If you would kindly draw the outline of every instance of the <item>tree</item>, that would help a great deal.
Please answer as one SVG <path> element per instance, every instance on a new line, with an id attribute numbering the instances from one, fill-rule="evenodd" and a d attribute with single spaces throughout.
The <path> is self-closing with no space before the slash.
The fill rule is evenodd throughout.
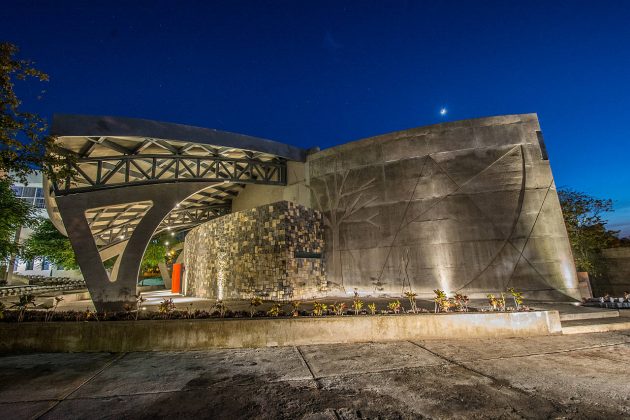
<path id="1" fill-rule="evenodd" d="M 349 169 L 340 174 L 334 173 L 332 179 L 321 178 L 324 190 L 323 198 L 325 205 L 323 205 L 318 193 L 310 183 L 306 185 L 314 197 L 318 210 L 322 213 L 324 224 L 331 231 L 332 241 L 332 251 L 330 268 L 328 272 L 329 278 L 343 286 L 343 271 L 341 263 L 340 238 L 340 228 L 343 223 L 367 223 L 373 226 L 378 227 L 374 219 L 379 215 L 377 211 L 366 217 L 357 219 L 352 217 L 378 199 L 374 194 L 365 196 L 366 191 L 373 189 L 376 185 L 376 179 L 372 178 L 366 181 L 361 180 L 360 185 L 348 187 Z"/>
<path id="2" fill-rule="evenodd" d="M 165 258 L 167 251 L 166 247 L 163 240 L 159 237 L 156 238 L 152 239 L 148 245 L 143 257 L 141 265 L 141 270 L 144 272 L 153 272 L 158 271 L 158 264 L 165 262 Z"/>
<path id="3" fill-rule="evenodd" d="M 17 83 L 27 84 L 32 81 L 41 82 L 48 82 L 48 75 L 35 68 L 32 61 L 17 57 L 18 49 L 15 45 L 5 42 L 0 44 L 0 201 L 0 222 L 0 258 L 5 262 L 10 255 L 9 269 L 13 268 L 13 263 L 18 246 L 20 227 L 34 223 L 33 210 L 27 208 L 28 204 L 18 199 L 11 191 L 11 186 L 16 180 L 26 184 L 27 176 L 39 170 L 51 180 L 74 178 L 75 172 L 71 165 L 74 158 L 64 153 L 55 143 L 54 137 L 46 134 L 47 125 L 43 118 L 34 113 L 23 111 L 21 107 L 22 102 L 17 96 L 14 89 Z"/>
<path id="4" fill-rule="evenodd" d="M 9 178 L 0 179 L 0 260 L 5 261 L 12 255 L 15 255 L 18 251 L 19 246 L 15 236 L 21 227 L 33 225 L 35 221 L 35 211 L 30 204 L 16 197 L 11 187 L 11 182 Z"/>
<path id="5" fill-rule="evenodd" d="M 612 199 L 600 199 L 569 189 L 561 189 L 558 193 L 569 238 L 571 245 L 576 266 L 578 271 L 586 271 L 595 278 L 606 274 L 606 264 L 602 256 L 602 250 L 612 246 L 619 241 L 617 237 L 618 231 L 613 231 L 606 228 L 607 221 L 603 218 L 603 213 L 612 212 L 613 208 Z"/>
<path id="6" fill-rule="evenodd" d="M 17 58 L 18 49 L 15 45 L 8 43 L 0 43 L 0 177 L 25 183 L 27 175 L 40 170 L 51 179 L 64 179 L 75 175 L 69 164 L 73 158 L 66 154 L 62 153 L 62 149 L 55 145 L 55 137 L 46 134 L 47 125 L 44 119 L 34 113 L 23 111 L 21 107 L 22 102 L 17 96 L 14 90 L 16 82 L 21 82 L 27 84 L 32 80 L 43 82 L 48 81 L 48 75 L 34 67 L 34 63 L 29 60 Z"/>
<path id="7" fill-rule="evenodd" d="M 28 259 L 45 258 L 56 266 L 68 269 L 77 269 L 78 266 L 74 252 L 69 239 L 59 232 L 50 220 L 46 219 L 40 219 L 31 236 L 25 241 L 22 252 L 23 256 Z"/>

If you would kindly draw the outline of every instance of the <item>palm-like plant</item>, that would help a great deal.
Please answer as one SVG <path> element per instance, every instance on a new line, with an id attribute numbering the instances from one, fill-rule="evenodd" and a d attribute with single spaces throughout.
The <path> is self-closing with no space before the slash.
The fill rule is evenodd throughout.
<path id="1" fill-rule="evenodd" d="M 436 296 L 434 299 L 435 306 L 434 309 L 436 313 L 442 311 L 448 311 L 448 299 L 446 294 L 443 290 L 437 289 L 434 292 Z"/>
<path id="2" fill-rule="evenodd" d="M 36 306 L 35 300 L 35 296 L 31 294 L 25 294 L 20 296 L 18 302 L 13 302 L 11 308 L 16 308 L 19 312 L 18 318 L 18 322 L 23 321 L 26 310 L 28 306 Z"/>
<path id="3" fill-rule="evenodd" d="M 405 297 L 409 300 L 411 308 L 411 312 L 414 313 L 418 313 L 416 299 L 417 294 L 411 291 L 407 291 L 406 293 L 405 291 Z"/>
<path id="4" fill-rule="evenodd" d="M 219 312 L 219 316 L 222 318 L 224 317 L 228 309 L 227 310 L 227 305 L 221 300 L 217 300 L 213 307 L 215 309 Z"/>
<path id="5" fill-rule="evenodd" d="M 323 314 L 327 309 L 327 305 L 323 303 L 318 302 L 314 302 L 313 307 L 313 314 L 316 316 L 322 316 Z"/>
<path id="6" fill-rule="evenodd" d="M 54 299 L 53 307 L 46 313 L 45 318 L 45 322 L 47 322 L 51 320 L 57 307 L 60 302 L 64 300 L 64 298 L 60 296 L 55 296 Z"/>
<path id="7" fill-rule="evenodd" d="M 295 317 L 299 316 L 299 308 L 301 304 L 301 301 L 293 301 L 291 302 L 292 312 L 292 316 Z"/>
<path id="8" fill-rule="evenodd" d="M 142 303 L 146 301 L 146 299 L 140 294 L 136 295 L 134 295 L 136 299 L 136 303 L 135 320 L 137 320 L 140 312 L 142 308 Z M 172 298 L 171 301 L 172 303 Z M 174 303 L 173 306 L 174 308 Z"/>
<path id="9" fill-rule="evenodd" d="M 454 302 L 457 307 L 459 311 L 467 312 L 468 311 L 468 307 L 467 307 L 469 300 L 468 296 L 460 293 L 457 293 L 454 297 Z"/>
<path id="10" fill-rule="evenodd" d="M 488 294 L 487 296 L 489 303 L 492 308 L 492 310 L 497 310 L 498 305 L 498 301 L 496 297 L 492 294 Z"/>
<path id="11" fill-rule="evenodd" d="M 505 295 L 502 291 L 501 295 L 502 296 L 498 299 L 497 300 L 500 312 L 501 311 L 505 311 L 506 309 L 506 304 Z"/>
<path id="12" fill-rule="evenodd" d="M 394 312 L 396 314 L 400 313 L 401 305 L 399 300 L 394 300 L 396 301 L 393 301 L 388 304 L 388 308 Z"/>
<path id="13" fill-rule="evenodd" d="M 509 288 L 508 291 L 512 296 L 515 304 L 516 311 L 520 311 L 520 306 L 523 302 L 522 292 L 516 292 L 514 288 Z"/>
<path id="14" fill-rule="evenodd" d="M 364 306 L 364 302 L 361 300 L 357 298 L 355 298 L 353 302 L 352 307 L 354 311 L 355 315 L 358 315 L 363 307 Z"/>
<path id="15" fill-rule="evenodd" d="M 344 302 L 340 302 L 342 303 L 334 303 L 332 306 L 332 310 L 334 311 L 335 315 L 342 316 L 347 306 Z"/>
<path id="16" fill-rule="evenodd" d="M 250 317 L 253 318 L 253 317 L 256 312 L 256 308 L 262 304 L 262 298 L 258 296 L 254 296 L 250 301 Z"/>
<path id="17" fill-rule="evenodd" d="M 279 316 L 280 310 L 280 304 L 276 303 L 273 303 L 271 307 L 267 312 L 267 315 L 270 316 L 276 317 Z"/>

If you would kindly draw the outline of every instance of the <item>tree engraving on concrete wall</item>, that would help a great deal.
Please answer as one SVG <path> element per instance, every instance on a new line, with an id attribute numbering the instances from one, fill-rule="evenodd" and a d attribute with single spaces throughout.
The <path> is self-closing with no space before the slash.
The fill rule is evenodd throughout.
<path id="1" fill-rule="evenodd" d="M 327 253 L 325 258 L 331 281 L 340 282 L 347 289 L 382 295 L 397 295 L 408 290 L 424 295 L 431 295 L 436 287 L 451 293 L 482 294 L 511 286 L 537 296 L 553 296 L 557 291 L 568 296 L 576 296 L 576 283 L 570 251 L 548 160 L 543 159 L 535 132 L 540 128 L 534 115 L 493 118 L 407 130 L 363 140 L 312 156 L 309 160 L 310 184 L 314 203 L 326 216 Z M 345 211 L 354 212 L 354 216 L 344 220 Z M 364 223 L 350 226 L 349 221 Z"/>
<path id="2" fill-rule="evenodd" d="M 332 253 L 327 270 L 328 281 L 344 288 L 343 275 L 343 270 L 340 251 L 340 227 L 344 224 L 355 224 L 366 223 L 375 227 L 380 227 L 374 220 L 379 214 L 378 210 L 362 218 L 352 218 L 356 213 L 367 207 L 378 199 L 378 194 L 369 194 L 376 184 L 376 179 L 361 180 L 357 183 L 357 179 L 348 180 L 354 176 L 349 169 L 339 173 L 335 173 L 332 177 L 322 178 L 324 194 L 322 198 L 311 186 L 307 185 L 313 196 L 318 210 L 322 213 L 325 226 L 329 229 L 332 237 L 331 249 Z"/>

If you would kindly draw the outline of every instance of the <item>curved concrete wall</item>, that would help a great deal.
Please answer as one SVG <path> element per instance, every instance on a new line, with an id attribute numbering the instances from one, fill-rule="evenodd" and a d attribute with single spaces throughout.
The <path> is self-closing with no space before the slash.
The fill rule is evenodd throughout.
<path id="1" fill-rule="evenodd" d="M 479 296 L 513 287 L 537 298 L 579 297 L 576 274 L 553 178 L 536 114 L 524 114 L 469 120 L 412 129 L 358 141 L 312 154 L 307 159 L 308 182 L 314 208 L 322 211 L 325 217 L 326 267 L 329 285 L 338 294 L 358 292 L 372 295 L 399 294 L 410 289 L 422 295 L 429 294 L 436 288 Z"/>

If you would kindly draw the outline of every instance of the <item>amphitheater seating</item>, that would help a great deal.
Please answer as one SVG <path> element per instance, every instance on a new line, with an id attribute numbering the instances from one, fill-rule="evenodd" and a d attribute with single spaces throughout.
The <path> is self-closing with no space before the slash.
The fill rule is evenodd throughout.
<path id="1" fill-rule="evenodd" d="M 29 285 L 17 285 L 0 287 L 0 297 L 15 296 L 19 296 L 27 294 L 39 294 L 51 292 L 80 289 L 86 287 L 84 279 L 73 279 L 65 277 L 28 276 L 29 281 Z"/>

